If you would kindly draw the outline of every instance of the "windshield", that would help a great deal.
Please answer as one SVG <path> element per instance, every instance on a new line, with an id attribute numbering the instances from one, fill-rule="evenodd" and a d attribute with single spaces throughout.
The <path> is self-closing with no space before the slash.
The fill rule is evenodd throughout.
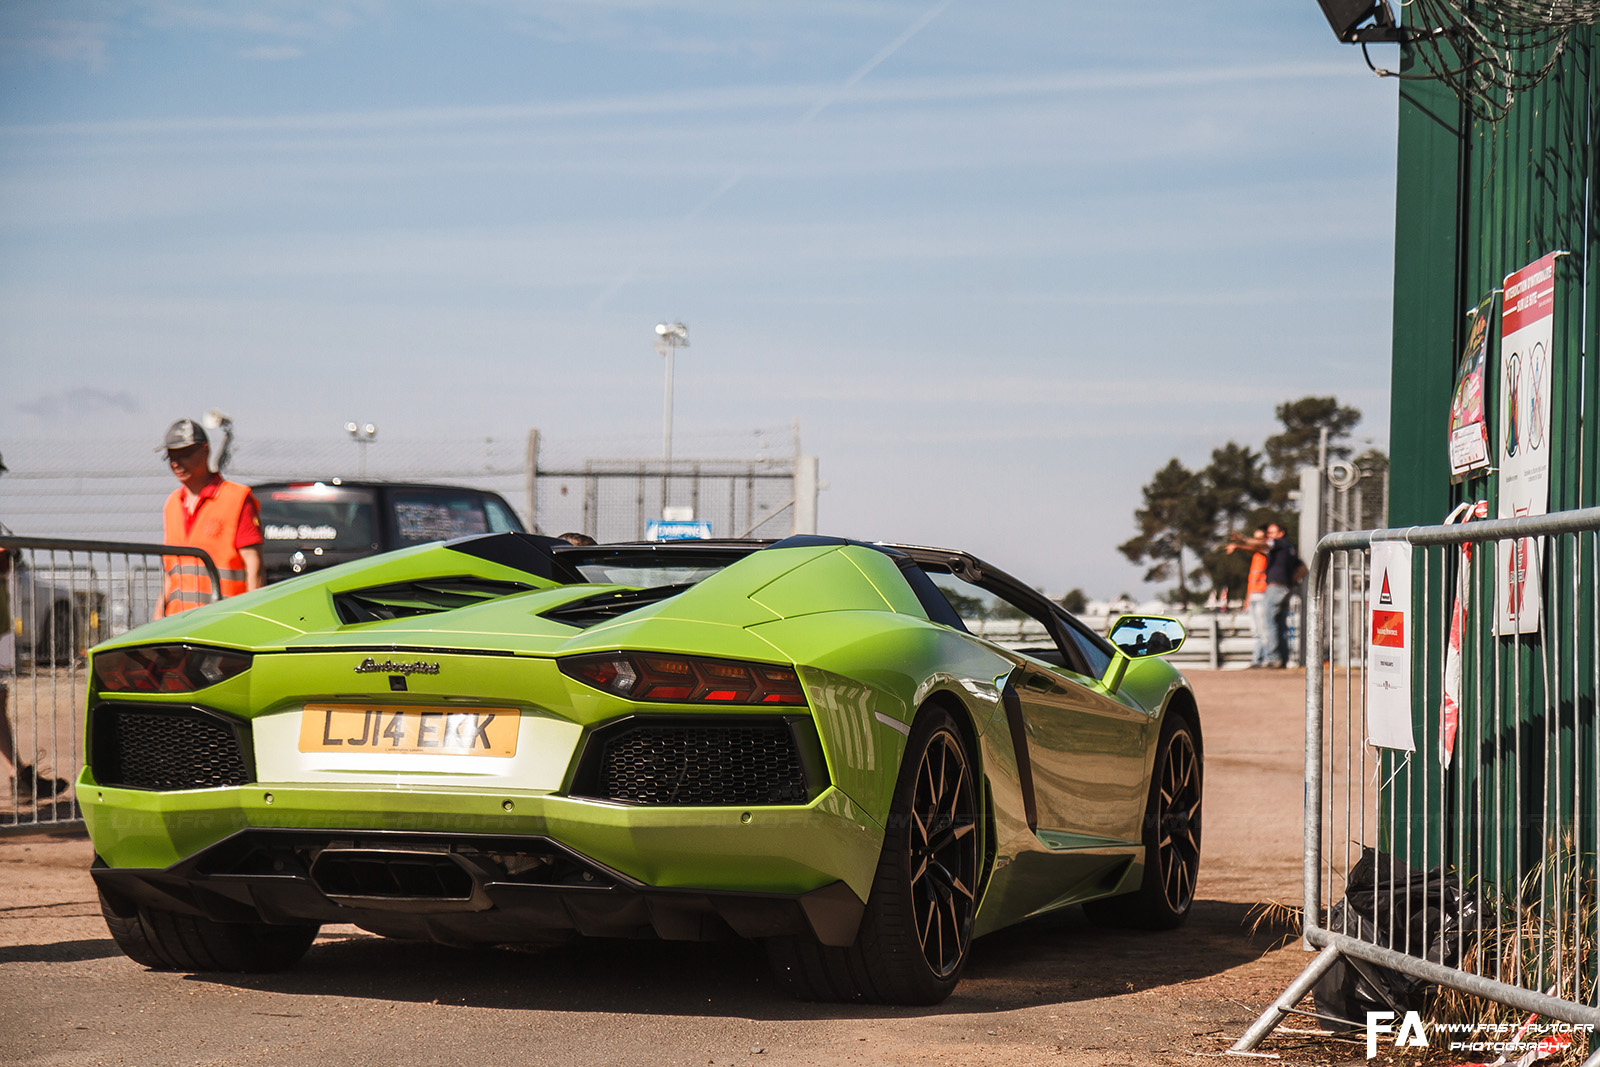
<path id="1" fill-rule="evenodd" d="M 286 542 L 314 544 L 328 549 L 357 549 L 372 550 L 378 548 L 376 495 L 373 490 L 316 483 L 261 489 L 256 494 L 260 505 L 263 536 L 268 546 Z"/>

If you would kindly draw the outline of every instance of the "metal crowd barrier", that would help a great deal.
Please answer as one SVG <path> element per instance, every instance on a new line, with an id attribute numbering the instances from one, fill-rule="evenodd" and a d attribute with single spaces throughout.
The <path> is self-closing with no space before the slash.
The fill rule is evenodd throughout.
<path id="1" fill-rule="evenodd" d="M 82 765 L 82 714 L 87 694 L 86 653 L 93 646 L 152 620 L 161 603 L 164 556 L 192 557 L 207 570 L 214 596 L 221 583 L 214 564 L 204 550 L 151 544 L 0 536 L 7 608 L 6 631 L 0 631 L 0 714 L 7 717 L 0 730 L 0 776 L 0 816 L 0 835 L 81 825 L 81 813 L 71 791 Z"/>
<path id="2" fill-rule="evenodd" d="M 1600 847 L 1600 507 L 1545 516 L 1331 535 L 1320 542 L 1314 557 L 1307 632 L 1313 636 L 1306 681 L 1304 891 L 1303 940 L 1321 953 L 1232 1047 L 1248 1054 L 1291 1012 L 1340 962 L 1370 982 L 1375 967 L 1569 1025 L 1600 1026 L 1600 906 L 1596 859 Z M 1415 751 L 1373 746 L 1368 739 L 1379 714 L 1367 694 L 1373 666 L 1369 610 L 1386 592 L 1372 572 L 1373 547 L 1385 541 L 1409 545 L 1411 591 L 1411 721 Z M 1336 908 L 1358 863 L 1370 889 L 1374 917 L 1360 915 L 1360 899 Z M 1498 587 L 1526 575 L 1521 604 Z M 1600 1041 L 1591 1030 L 1588 1067 L 1600 1067 Z M 1405 1007 L 1379 991 L 1395 1012 L 1387 1027 L 1398 1028 Z M 1505 617 L 1511 607 L 1529 621 L 1520 626 Z"/>

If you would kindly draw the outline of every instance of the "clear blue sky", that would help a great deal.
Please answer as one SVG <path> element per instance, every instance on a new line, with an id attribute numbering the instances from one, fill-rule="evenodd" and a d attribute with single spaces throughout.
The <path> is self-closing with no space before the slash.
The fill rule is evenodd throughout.
<path id="1" fill-rule="evenodd" d="M 7 0 L 0 15 L 0 450 L 11 440 L 156 438 L 170 419 L 216 407 L 232 413 L 243 437 L 337 437 L 349 417 L 378 421 L 386 439 L 519 435 L 537 425 L 550 441 L 659 434 L 662 385 L 652 326 L 667 318 L 690 324 L 692 347 L 678 357 L 676 426 L 684 437 L 800 422 L 806 449 L 822 459 L 824 532 L 966 547 L 1057 593 L 1077 585 L 1100 597 L 1143 587 L 1114 546 L 1131 535 L 1140 484 L 1172 455 L 1196 466 L 1229 438 L 1259 447 L 1282 399 L 1332 393 L 1367 413 L 1359 434 L 1387 443 L 1396 90 L 1334 39 L 1314 0 L 1136 3 L 604 0 L 284 0 Z"/>

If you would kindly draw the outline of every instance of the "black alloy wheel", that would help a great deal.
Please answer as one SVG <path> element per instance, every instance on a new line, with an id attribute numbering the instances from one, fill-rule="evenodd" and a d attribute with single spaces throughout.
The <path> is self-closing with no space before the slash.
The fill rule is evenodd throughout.
<path id="1" fill-rule="evenodd" d="M 1200 846 L 1199 840 L 1201 799 L 1199 759 L 1189 730 L 1175 732 L 1162 755 L 1156 821 L 1158 832 L 1156 857 L 1164 898 L 1169 910 L 1177 914 L 1185 914 L 1193 903 L 1199 864 Z"/>
<path id="2" fill-rule="evenodd" d="M 774 973 L 781 985 L 801 999 L 916 1005 L 938 1004 L 955 988 L 969 953 L 978 899 L 982 842 L 979 799 L 971 754 L 955 718 L 942 707 L 927 704 L 918 715 L 906 743 L 879 860 L 856 939 L 848 948 L 825 946 L 809 935 L 769 938 L 767 948 Z"/>
<path id="3" fill-rule="evenodd" d="M 962 743 L 948 728 L 942 728 L 930 738 L 920 757 L 908 819 L 909 826 L 910 896 L 922 952 L 930 973 L 941 980 L 955 974 L 964 963 L 977 901 L 978 839 L 972 778 Z"/>

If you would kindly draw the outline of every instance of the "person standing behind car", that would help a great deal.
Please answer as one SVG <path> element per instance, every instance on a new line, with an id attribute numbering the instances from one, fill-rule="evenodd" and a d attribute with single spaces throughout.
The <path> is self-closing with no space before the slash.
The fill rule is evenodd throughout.
<path id="1" fill-rule="evenodd" d="M 157 452 L 165 452 L 170 468 L 181 485 L 170 494 L 163 507 L 163 543 L 204 549 L 216 565 L 221 583 L 218 594 L 225 598 L 262 587 L 262 536 L 259 505 L 248 486 L 228 481 L 210 467 L 210 445 L 203 427 L 187 417 L 171 424 Z M 204 566 L 192 556 L 166 556 L 164 586 L 158 615 L 171 615 L 211 601 L 209 577 Z"/>
<path id="2" fill-rule="evenodd" d="M 1290 596 L 1300 577 L 1301 562 L 1281 525 L 1275 522 L 1266 526 L 1266 590 L 1263 596 L 1270 621 L 1271 645 L 1266 666 L 1281 669 L 1288 665 L 1289 647 L 1287 618 L 1290 605 Z"/>
<path id="3" fill-rule="evenodd" d="M 1268 661 L 1268 651 L 1271 643 L 1270 624 L 1265 596 L 1267 584 L 1266 574 L 1268 561 L 1265 549 L 1266 541 L 1266 529 L 1257 527 L 1250 539 L 1231 542 L 1226 547 L 1226 552 L 1230 554 L 1236 550 L 1248 548 L 1253 550 L 1247 581 L 1246 606 L 1252 622 L 1254 645 L 1251 668 L 1264 667 Z"/>

